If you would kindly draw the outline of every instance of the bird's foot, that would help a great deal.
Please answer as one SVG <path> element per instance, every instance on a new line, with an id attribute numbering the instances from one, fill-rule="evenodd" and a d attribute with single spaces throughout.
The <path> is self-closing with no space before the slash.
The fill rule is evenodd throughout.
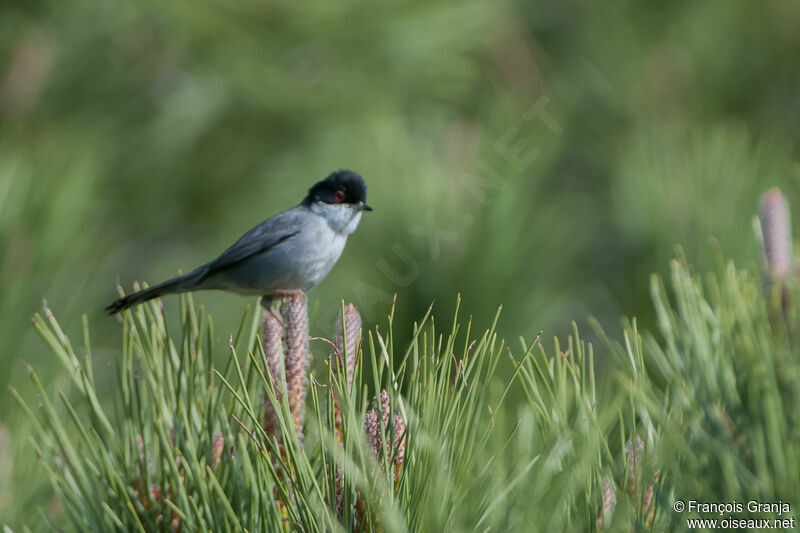
<path id="1" fill-rule="evenodd" d="M 285 328 L 285 324 L 282 319 L 278 312 L 271 306 L 267 309 L 270 314 L 277 322 L 282 329 Z"/>
<path id="2" fill-rule="evenodd" d="M 275 320 L 281 329 L 285 329 L 285 323 L 280 315 L 273 306 L 274 297 L 271 295 L 262 297 L 261 304 L 265 312 L 269 313 L 274 320 Z"/>
<path id="3" fill-rule="evenodd" d="M 281 328 L 285 328 L 286 326 L 285 318 L 278 314 L 272 304 L 277 299 L 297 298 L 305 300 L 307 295 L 300 289 L 279 289 L 270 292 L 269 294 L 263 296 L 261 300 L 261 304 L 268 313 L 279 323 Z"/>

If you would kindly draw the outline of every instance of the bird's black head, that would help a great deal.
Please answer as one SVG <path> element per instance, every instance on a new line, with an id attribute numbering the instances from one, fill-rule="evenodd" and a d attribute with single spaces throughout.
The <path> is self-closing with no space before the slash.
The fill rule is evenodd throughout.
<path id="1" fill-rule="evenodd" d="M 332 173 L 326 178 L 318 182 L 310 188 L 308 194 L 302 203 L 309 205 L 314 202 L 320 202 L 333 205 L 340 204 L 353 206 L 365 211 L 369 211 L 373 209 L 366 204 L 367 187 L 363 179 L 358 173 L 348 170 L 339 170 Z"/>

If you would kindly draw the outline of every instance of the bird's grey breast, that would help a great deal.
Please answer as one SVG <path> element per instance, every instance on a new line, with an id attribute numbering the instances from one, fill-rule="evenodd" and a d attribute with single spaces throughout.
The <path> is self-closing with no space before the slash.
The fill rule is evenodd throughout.
<path id="1" fill-rule="evenodd" d="M 346 242 L 346 236 L 332 229 L 322 217 L 302 205 L 291 209 L 264 222 L 252 238 L 274 239 L 279 235 L 293 234 L 292 236 L 267 249 L 225 269 L 216 279 L 218 287 L 246 294 L 263 295 L 275 290 L 285 290 L 300 289 L 308 291 L 322 280 L 331 270 L 339 258 Z"/>
<path id="2" fill-rule="evenodd" d="M 294 256 L 293 262 L 297 268 L 299 289 L 308 290 L 317 284 L 329 273 L 340 257 L 346 244 L 347 235 L 332 229 L 323 218 L 309 211 L 302 230 L 296 242 L 286 241 L 287 253 Z"/>

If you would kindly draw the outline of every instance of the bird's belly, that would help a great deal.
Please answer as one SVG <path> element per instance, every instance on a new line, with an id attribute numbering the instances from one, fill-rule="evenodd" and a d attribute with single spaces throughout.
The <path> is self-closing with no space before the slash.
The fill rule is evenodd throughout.
<path id="1" fill-rule="evenodd" d="M 323 239 L 306 234 L 299 234 L 295 240 L 291 239 L 263 253 L 255 255 L 225 270 L 219 281 L 224 289 L 245 294 L 263 295 L 276 290 L 289 290 L 300 289 L 307 292 L 321 281 L 331 270 L 341 255 L 347 238 L 332 232 Z"/>

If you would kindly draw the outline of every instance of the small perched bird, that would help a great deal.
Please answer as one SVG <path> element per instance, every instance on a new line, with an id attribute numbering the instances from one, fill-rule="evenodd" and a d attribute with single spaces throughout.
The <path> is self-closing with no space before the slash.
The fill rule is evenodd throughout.
<path id="1" fill-rule="evenodd" d="M 247 232 L 234 244 L 214 260 L 189 272 L 118 299 L 106 307 L 110 314 L 118 313 L 132 306 L 163 295 L 199 290 L 224 290 L 247 295 L 262 295 L 265 302 L 300 290 L 307 291 L 319 283 L 330 271 L 340 257 L 348 237 L 357 227 L 363 211 L 373 211 L 366 203 L 367 186 L 359 174 L 349 170 L 338 170 L 314 185 L 300 204 L 264 221 Z"/>

